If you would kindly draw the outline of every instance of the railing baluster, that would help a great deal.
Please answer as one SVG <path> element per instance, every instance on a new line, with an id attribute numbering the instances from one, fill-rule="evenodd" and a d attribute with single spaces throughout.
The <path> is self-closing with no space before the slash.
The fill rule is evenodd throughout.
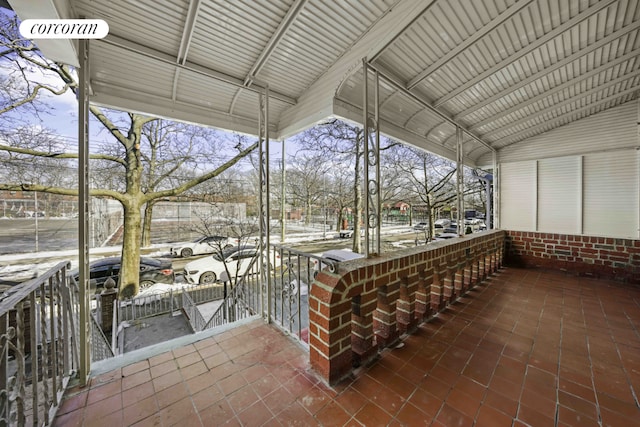
<path id="1" fill-rule="evenodd" d="M 51 421 L 49 417 L 58 405 L 71 372 L 70 368 L 74 359 L 77 366 L 79 347 L 73 340 L 77 317 L 77 303 L 69 303 L 72 299 L 69 292 L 66 274 L 68 262 L 59 264 L 39 277 L 17 286 L 16 292 L 0 302 L 0 384 L 2 388 L 0 402 L 0 426 L 9 425 L 48 425 Z M 14 358 L 9 365 L 9 351 Z M 27 357 L 30 364 L 27 370 Z"/>
<path id="2" fill-rule="evenodd" d="M 9 320 L 9 312 L 0 315 L 0 427 L 5 427 L 8 425 L 9 413 L 9 398 L 8 394 L 9 390 L 8 375 L 8 362 L 9 340 L 8 334 Z"/>
<path id="3" fill-rule="evenodd" d="M 25 352 L 24 319 L 24 303 L 22 300 L 16 307 L 16 336 L 17 346 L 15 354 L 15 359 L 17 362 L 17 369 L 16 378 L 17 384 L 15 397 L 17 416 L 17 421 L 18 425 L 25 425 L 25 415 L 24 400 L 26 392 L 25 389 L 25 365 L 24 365 L 26 356 Z"/>

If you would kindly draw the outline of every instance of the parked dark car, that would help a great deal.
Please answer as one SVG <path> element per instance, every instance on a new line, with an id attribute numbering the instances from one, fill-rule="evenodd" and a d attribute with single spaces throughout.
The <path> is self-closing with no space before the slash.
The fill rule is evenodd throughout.
<path id="1" fill-rule="evenodd" d="M 156 283 L 160 283 L 173 284 L 175 280 L 175 274 L 171 262 L 147 257 L 141 257 L 140 262 L 140 270 L 139 281 L 140 289 L 144 289 L 149 287 Z M 121 262 L 120 257 L 108 257 L 90 263 L 89 267 L 90 279 L 90 287 L 93 289 L 102 289 L 107 278 L 111 277 L 118 283 Z M 78 281 L 79 271 L 76 269 L 69 274 L 73 280 Z"/>

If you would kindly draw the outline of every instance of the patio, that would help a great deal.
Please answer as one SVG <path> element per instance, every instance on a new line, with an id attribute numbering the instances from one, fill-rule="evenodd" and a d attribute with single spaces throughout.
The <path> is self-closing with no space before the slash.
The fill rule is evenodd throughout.
<path id="1" fill-rule="evenodd" d="M 430 321 L 420 324 L 414 334 L 403 336 L 401 345 L 383 350 L 378 359 L 331 389 L 310 369 L 308 353 L 281 332 L 257 319 L 217 335 L 150 357 L 142 355 L 139 361 L 91 378 L 88 387 L 70 387 L 53 423 L 57 426 L 170 425 L 321 425 L 546 426 L 640 426 L 640 408 L 637 396 L 640 389 L 640 287 L 611 281 L 599 280 L 543 270 L 506 267 L 475 287 Z"/>

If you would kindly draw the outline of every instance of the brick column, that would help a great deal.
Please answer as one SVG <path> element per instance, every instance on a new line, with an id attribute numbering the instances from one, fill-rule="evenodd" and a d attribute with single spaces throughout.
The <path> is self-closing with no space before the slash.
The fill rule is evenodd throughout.
<path id="1" fill-rule="evenodd" d="M 477 257 L 473 259 L 472 264 L 471 282 L 471 286 L 472 288 L 476 286 L 479 282 L 480 281 L 479 276 L 479 261 Z"/>
<path id="2" fill-rule="evenodd" d="M 464 269 L 464 274 L 463 291 L 465 294 L 471 289 L 472 285 L 472 265 L 470 261 L 469 261 L 465 264 Z"/>
<path id="3" fill-rule="evenodd" d="M 332 294 L 332 289 L 316 281 L 309 296 L 309 353 L 311 367 L 321 374 L 330 383 L 335 383 L 350 373 L 352 368 L 351 331 L 352 304 L 351 299 L 345 300 L 339 300 L 339 295 Z M 324 272 L 319 273 L 325 277 Z"/>
<path id="4" fill-rule="evenodd" d="M 378 346 L 374 341 L 375 334 L 373 326 L 374 322 L 373 315 L 377 305 L 377 293 L 370 292 L 366 294 L 355 296 L 352 300 L 352 330 L 351 343 L 353 354 L 353 362 L 354 366 L 359 366 L 368 360 L 377 353 Z"/>
<path id="5" fill-rule="evenodd" d="M 416 318 L 416 293 L 418 278 L 417 276 L 412 280 L 407 277 L 402 278 L 399 285 L 399 297 L 397 305 L 397 319 L 398 329 L 401 334 L 414 329 L 418 322 Z"/>
<path id="6" fill-rule="evenodd" d="M 420 322 L 427 319 L 431 315 L 430 297 L 430 293 L 431 284 L 427 285 L 427 272 L 423 270 L 418 273 L 418 279 L 417 288 L 415 296 L 416 301 L 415 306 L 416 317 L 419 323 Z M 431 280 L 432 280 L 433 270 L 430 271 Z"/>
<path id="7" fill-rule="evenodd" d="M 444 301 L 443 290 L 443 282 L 442 277 L 440 271 L 436 269 L 433 274 L 433 279 L 430 287 L 431 297 L 431 312 L 436 313 L 443 309 L 445 305 Z"/>
<path id="8" fill-rule="evenodd" d="M 455 270 L 454 277 L 454 294 L 452 300 L 453 301 L 459 297 L 463 294 L 464 286 L 464 267 L 459 267 Z"/>
<path id="9" fill-rule="evenodd" d="M 449 268 L 445 269 L 445 274 L 443 280 L 443 297 L 446 306 L 451 303 L 455 297 L 454 290 L 454 274 L 456 273 Z"/>
<path id="10" fill-rule="evenodd" d="M 497 248 L 493 248 L 495 249 L 491 252 L 491 258 L 492 274 L 497 272 Z"/>
<path id="11" fill-rule="evenodd" d="M 382 286 L 378 288 L 377 297 L 377 307 L 374 319 L 376 341 L 379 347 L 383 348 L 396 341 L 399 336 L 397 329 L 396 316 L 396 303 L 399 292 L 399 282 Z"/>

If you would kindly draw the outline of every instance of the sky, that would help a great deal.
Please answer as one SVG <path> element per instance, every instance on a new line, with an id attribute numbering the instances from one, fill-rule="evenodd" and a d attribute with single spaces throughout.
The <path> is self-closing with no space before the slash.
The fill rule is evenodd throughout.
<path id="1" fill-rule="evenodd" d="M 62 95 L 54 95 L 46 91 L 39 92 L 39 98 L 51 108 L 50 113 L 42 114 L 38 118 L 25 114 L 25 109 L 17 109 L 12 115 L 27 120 L 31 126 L 48 129 L 61 138 L 67 145 L 66 151 L 76 151 L 78 135 L 78 103 L 74 93 L 69 90 Z M 90 150 L 92 151 L 104 142 L 114 142 L 113 138 L 95 118 L 90 115 L 89 131 L 90 135 Z M 24 71 L 28 79 L 33 82 L 42 82 L 60 89 L 63 85 L 59 77 L 53 73 L 47 74 L 38 69 L 31 67 L 24 67 Z M 272 141 L 270 148 L 272 164 L 279 164 L 281 156 L 281 141 Z M 4 78 L 8 75 L 8 71 L 0 61 L 0 77 Z M 291 156 L 296 150 L 290 142 L 287 146 L 287 153 Z M 7 15 L 13 13 L 9 10 L 0 8 L 0 14 Z M 11 129 L 3 129 L 3 131 L 11 131 Z M 253 136 L 249 141 L 253 141 Z"/>

